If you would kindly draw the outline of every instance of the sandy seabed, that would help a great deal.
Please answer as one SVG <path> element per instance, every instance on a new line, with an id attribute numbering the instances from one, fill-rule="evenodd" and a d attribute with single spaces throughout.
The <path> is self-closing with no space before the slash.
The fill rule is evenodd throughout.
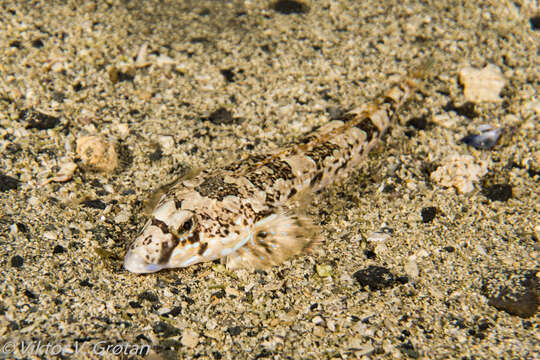
<path id="1" fill-rule="evenodd" d="M 538 10 L 531 1 L 313 1 L 300 4 L 289 1 L 104 1 L 0 1 L 0 232 L 0 358 L 76 358 L 325 359 L 373 358 L 480 359 L 533 359 L 540 352 L 538 263 L 539 251 L 539 105 L 540 71 Z M 349 179 L 320 193 L 306 210 L 322 228 L 324 241 L 316 251 L 265 271 L 229 271 L 215 262 L 142 276 L 129 273 L 121 267 L 125 249 L 144 221 L 143 204 L 153 190 L 170 181 L 187 168 L 211 167 L 279 147 L 340 113 L 377 98 L 416 65 L 429 63 L 420 91 L 406 104 L 384 142 Z M 95 134 L 115 145 L 119 165 L 114 171 L 96 172 L 80 166 L 67 182 L 50 181 L 65 164 L 75 160 L 77 138 Z M 458 76 L 463 67 L 483 68 L 490 63 L 499 68 L 506 82 L 497 101 L 468 103 Z M 451 156 L 466 156 L 487 166 L 487 172 L 467 194 L 434 182 L 430 175 Z M 458 141 L 482 123 L 506 129 L 495 148 L 479 151 Z M 376 243 L 371 234 L 384 226 L 389 229 Z"/>

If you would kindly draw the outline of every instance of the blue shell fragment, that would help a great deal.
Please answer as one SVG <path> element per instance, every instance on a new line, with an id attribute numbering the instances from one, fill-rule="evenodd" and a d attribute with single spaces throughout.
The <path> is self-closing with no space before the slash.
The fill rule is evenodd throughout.
<path id="1" fill-rule="evenodd" d="M 492 149 L 497 143 L 500 137 L 504 132 L 504 128 L 497 128 L 493 129 L 490 125 L 481 125 L 477 128 L 482 132 L 479 134 L 470 134 L 461 139 L 460 142 L 465 143 L 477 149 L 486 150 Z"/>

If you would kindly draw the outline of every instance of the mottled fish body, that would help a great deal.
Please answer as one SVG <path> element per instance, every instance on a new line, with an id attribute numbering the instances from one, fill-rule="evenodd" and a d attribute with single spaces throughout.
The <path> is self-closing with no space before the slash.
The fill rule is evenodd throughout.
<path id="1" fill-rule="evenodd" d="M 392 89 L 377 101 L 349 113 L 341 120 L 331 121 L 297 142 L 265 155 L 255 155 L 216 169 L 205 169 L 196 174 L 179 179 L 164 193 L 138 236 L 130 246 L 125 258 L 124 267 L 133 273 L 148 273 L 167 268 L 184 267 L 202 262 L 222 259 L 229 268 L 265 268 L 282 262 L 291 256 L 305 252 L 319 242 L 320 233 L 311 220 L 297 208 L 303 198 L 324 188 L 347 175 L 360 164 L 386 131 L 393 116 L 412 90 L 412 81 L 405 81 Z"/>

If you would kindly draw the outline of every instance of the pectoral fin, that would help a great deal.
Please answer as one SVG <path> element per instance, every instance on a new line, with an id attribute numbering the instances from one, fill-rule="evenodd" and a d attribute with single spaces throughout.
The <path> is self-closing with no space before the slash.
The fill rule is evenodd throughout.
<path id="1" fill-rule="evenodd" d="M 226 264 L 229 269 L 243 268 L 256 269 L 267 268 L 281 263 L 292 256 L 306 252 L 320 242 L 320 233 L 317 228 L 307 216 L 290 213 L 283 213 L 281 214 L 274 214 L 260 220 L 252 226 L 247 237 L 247 241 L 233 253 L 227 257 Z"/>

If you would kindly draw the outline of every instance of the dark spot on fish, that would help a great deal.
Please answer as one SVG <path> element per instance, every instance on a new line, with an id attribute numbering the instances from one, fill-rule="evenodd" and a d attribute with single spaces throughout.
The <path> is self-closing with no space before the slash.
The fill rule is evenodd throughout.
<path id="1" fill-rule="evenodd" d="M 199 242 L 200 236 L 198 231 L 194 233 L 193 234 L 193 235 L 189 237 L 188 237 L 187 241 L 192 244 Z"/>
<path id="2" fill-rule="evenodd" d="M 336 173 L 342 170 L 346 167 L 348 162 L 346 161 L 345 161 L 336 169 L 335 173 L 336 171 Z"/>
<path id="3" fill-rule="evenodd" d="M 267 210 L 263 210 L 255 214 L 255 222 L 259 222 L 258 221 L 267 217 L 273 214 L 275 212 L 271 209 L 265 209 Z"/>
<path id="4" fill-rule="evenodd" d="M 374 134 L 380 130 L 377 127 L 370 118 L 365 118 L 355 125 L 355 127 L 365 132 L 367 137 L 367 141 L 370 141 L 373 137 Z"/>
<path id="5" fill-rule="evenodd" d="M 151 237 L 150 235 L 148 236 L 143 240 L 142 244 L 145 245 L 149 245 L 151 242 Z"/>
<path id="6" fill-rule="evenodd" d="M 198 255 L 202 256 L 202 255 L 206 250 L 208 247 L 208 243 L 202 243 L 199 248 L 198 253 Z"/>
<path id="7" fill-rule="evenodd" d="M 204 182 L 194 189 L 202 196 L 214 199 L 221 201 L 227 196 L 235 196 L 239 195 L 239 189 L 235 184 L 225 183 L 222 175 L 210 177 L 204 180 Z"/>
<path id="8" fill-rule="evenodd" d="M 176 209 L 181 209 L 182 207 L 182 201 L 178 199 L 175 198 L 174 201 Z"/>
<path id="9" fill-rule="evenodd" d="M 168 234 L 170 233 L 168 225 L 164 222 L 158 219 L 154 218 L 152 218 L 151 223 L 154 226 L 158 227 L 164 234 Z"/>
<path id="10" fill-rule="evenodd" d="M 160 255 L 159 256 L 158 263 L 161 264 L 166 263 L 170 258 L 172 252 L 178 244 L 179 240 L 176 236 L 173 236 L 170 242 L 165 242 L 165 241 L 161 243 Z"/>
<path id="11" fill-rule="evenodd" d="M 264 248 L 266 252 L 266 253 L 270 254 L 272 253 L 272 249 L 270 248 L 269 244 L 268 244 L 262 240 L 258 240 L 258 244 Z"/>
<path id="12" fill-rule="evenodd" d="M 323 176 L 323 175 L 322 171 L 320 171 L 311 179 L 310 184 L 311 188 L 312 187 L 319 183 L 321 180 Z"/>
<path id="13" fill-rule="evenodd" d="M 292 188 L 289 193 L 287 197 L 289 199 L 295 195 L 297 193 L 297 189 L 296 188 Z"/>
<path id="14" fill-rule="evenodd" d="M 268 162 L 263 166 L 272 170 L 274 176 L 278 178 L 285 179 L 289 180 L 294 178 L 291 166 L 285 161 L 283 161 L 279 159 L 275 159 L 274 161 Z"/>
<path id="15" fill-rule="evenodd" d="M 334 150 L 339 149 L 339 146 L 329 143 L 325 143 L 320 145 L 313 148 L 305 153 L 305 155 L 311 158 L 316 164 L 319 170 L 324 167 L 324 160 L 328 157 L 333 156 Z"/>
<path id="16" fill-rule="evenodd" d="M 267 200 L 273 195 L 268 192 L 274 182 L 278 179 L 290 180 L 294 178 L 291 166 L 286 162 L 277 158 L 275 159 L 263 157 L 260 161 L 248 165 L 246 169 L 245 176 L 253 185 L 259 189 L 267 192 Z"/>

